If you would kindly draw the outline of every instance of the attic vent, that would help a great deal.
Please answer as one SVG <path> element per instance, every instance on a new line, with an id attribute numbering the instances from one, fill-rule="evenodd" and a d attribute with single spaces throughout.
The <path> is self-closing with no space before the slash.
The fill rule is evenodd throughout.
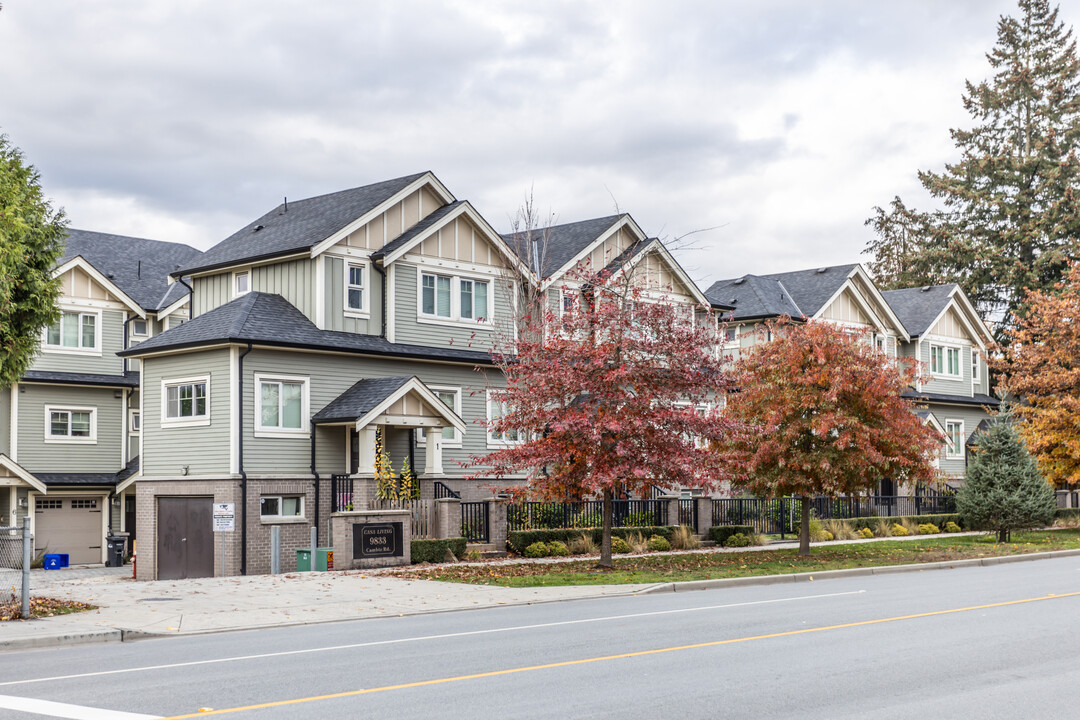
<path id="1" fill-rule="evenodd" d="M 256 225 L 253 229 L 253 234 L 254 232 L 258 232 L 263 229 L 264 229 L 264 226 L 260 224 L 261 225 Z"/>
<path id="2" fill-rule="evenodd" d="M 739 278 L 733 282 L 733 285 L 740 285 L 744 283 L 745 282 L 745 278 Z"/>
<path id="3" fill-rule="evenodd" d="M 928 286 L 930 285 L 920 288 L 922 292 L 926 292 L 930 291 L 932 286 Z"/>
<path id="4" fill-rule="evenodd" d="M 817 275 L 818 274 L 822 274 L 827 272 L 828 268 L 823 267 L 816 270 Z"/>
<path id="5" fill-rule="evenodd" d="M 733 305 L 737 304 L 737 300 L 739 299 L 733 297 L 730 301 L 730 304 Z"/>

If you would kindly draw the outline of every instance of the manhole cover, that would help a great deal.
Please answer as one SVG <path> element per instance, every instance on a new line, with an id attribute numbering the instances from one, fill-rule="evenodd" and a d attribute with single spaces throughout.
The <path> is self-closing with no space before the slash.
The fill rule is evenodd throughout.
<path id="1" fill-rule="evenodd" d="M 142 602 L 152 602 L 173 601 L 177 601 L 181 598 L 165 597 L 150 597 L 148 598 L 142 598 L 137 601 Z"/>

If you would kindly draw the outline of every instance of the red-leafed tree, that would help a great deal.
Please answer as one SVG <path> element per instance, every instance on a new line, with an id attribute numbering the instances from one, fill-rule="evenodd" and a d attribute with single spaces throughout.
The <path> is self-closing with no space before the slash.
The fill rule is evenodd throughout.
<path id="1" fill-rule="evenodd" d="M 653 488 L 714 487 L 721 481 L 722 461 L 708 446 L 722 437 L 728 424 L 717 408 L 716 399 L 729 389 L 728 376 L 716 351 L 716 322 L 706 309 L 647 294 L 633 284 L 603 273 L 577 290 L 563 289 L 564 297 L 575 297 L 557 311 L 547 310 L 524 319 L 529 326 L 519 334 L 515 355 L 496 358 L 507 384 L 498 396 L 504 412 L 489 424 L 492 435 L 507 442 L 508 446 L 472 460 L 481 476 L 526 473 L 525 491 L 531 496 L 556 501 L 599 495 L 603 497 L 603 527 L 600 567 L 612 567 L 611 548 L 612 498 L 616 490 L 644 496 Z"/>
<path id="2" fill-rule="evenodd" d="M 886 357 L 865 338 L 823 321 L 793 322 L 784 318 L 768 324 L 773 340 L 759 343 L 737 361 L 735 372 L 740 391 L 731 397 L 727 411 L 734 422 L 733 431 L 720 446 L 720 452 L 735 473 L 734 484 L 762 497 L 793 495 L 802 497 L 800 555 L 809 555 L 810 496 L 815 495 L 834 497 L 867 491 L 884 478 L 900 481 L 931 481 L 934 477 L 933 459 L 941 447 L 941 438 L 918 418 L 911 403 L 900 395 L 913 382 L 915 369 Z"/>

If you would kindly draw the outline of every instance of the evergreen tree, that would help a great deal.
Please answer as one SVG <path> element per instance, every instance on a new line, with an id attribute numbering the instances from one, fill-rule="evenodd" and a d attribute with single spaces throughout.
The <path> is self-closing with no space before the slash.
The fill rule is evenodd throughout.
<path id="1" fill-rule="evenodd" d="M 59 317 L 56 302 L 59 296 L 59 281 L 51 272 L 62 254 L 66 232 L 63 210 L 55 211 L 43 196 L 37 171 L 25 162 L 20 150 L 12 145 L 6 135 L 0 135 L 0 388 L 7 387 L 24 374 L 37 350 L 42 329 Z"/>
<path id="2" fill-rule="evenodd" d="M 1020 18 L 1003 16 L 999 21 L 997 44 L 987 56 L 994 75 L 977 85 L 967 81 L 963 101 L 975 124 L 971 130 L 952 129 L 951 135 L 962 157 L 941 172 L 920 171 L 919 181 L 942 206 L 939 211 L 921 213 L 906 209 L 898 198 L 891 214 L 880 210 L 868 222 L 879 234 L 867 249 L 884 268 L 914 244 L 904 284 L 959 283 L 987 320 L 1004 320 L 1021 311 L 1025 288 L 1048 289 L 1059 281 L 1067 259 L 1075 255 L 1074 242 L 1080 235 L 1080 161 L 1076 155 L 1080 136 L 1080 67 L 1071 28 L 1066 29 L 1046 0 L 1019 0 Z M 917 229 L 919 238 L 913 243 L 909 234 L 899 229 Z"/>
<path id="3" fill-rule="evenodd" d="M 1053 488 L 1041 475 L 1035 462 L 1022 443 L 1014 425 L 1010 411 L 1005 409 L 987 431 L 978 434 L 973 456 L 968 465 L 964 485 L 956 496 L 957 507 L 968 528 L 996 531 L 999 542 L 1008 542 L 1012 530 L 1047 525 L 1053 521 L 1056 505 Z"/>

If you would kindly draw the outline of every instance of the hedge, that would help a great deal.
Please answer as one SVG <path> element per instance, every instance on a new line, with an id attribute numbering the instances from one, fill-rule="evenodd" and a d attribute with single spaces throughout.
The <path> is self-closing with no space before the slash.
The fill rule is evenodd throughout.
<path id="1" fill-rule="evenodd" d="M 1060 508 L 1055 511 L 1055 519 L 1071 518 L 1076 517 L 1080 517 L 1080 508 Z"/>
<path id="2" fill-rule="evenodd" d="M 457 559 L 464 557 L 466 550 L 466 538 L 462 537 L 443 539 L 417 539 L 411 541 L 411 562 L 415 564 L 425 562 L 439 563 L 444 562 L 448 549 Z"/>
<path id="3" fill-rule="evenodd" d="M 736 526 L 712 526 L 709 530 L 709 539 L 715 542 L 717 545 L 722 547 L 729 537 L 738 534 L 742 534 L 748 537 L 754 534 L 754 528 L 751 526 Z"/>
<path id="4" fill-rule="evenodd" d="M 508 548 L 519 555 L 523 554 L 525 548 L 534 543 L 557 541 L 568 544 L 570 540 L 584 534 L 592 534 L 593 541 L 599 545 L 602 539 L 602 528 L 586 528 L 576 529 L 546 529 L 515 531 L 508 533 L 507 542 Z M 639 533 L 647 539 L 653 535 L 659 535 L 670 542 L 672 535 L 677 528 L 665 526 L 645 526 L 641 527 L 622 527 L 612 528 L 612 537 L 625 537 L 630 534 Z"/>
<path id="5" fill-rule="evenodd" d="M 918 524 L 933 524 L 940 528 L 950 521 L 955 523 L 962 528 L 965 526 L 959 513 L 948 514 L 923 515 L 888 517 L 872 517 L 852 518 L 822 521 L 842 523 L 851 529 L 857 531 L 865 527 L 872 527 L 880 520 L 888 521 L 890 525 L 894 523 L 901 523 L 906 519 Z"/>

